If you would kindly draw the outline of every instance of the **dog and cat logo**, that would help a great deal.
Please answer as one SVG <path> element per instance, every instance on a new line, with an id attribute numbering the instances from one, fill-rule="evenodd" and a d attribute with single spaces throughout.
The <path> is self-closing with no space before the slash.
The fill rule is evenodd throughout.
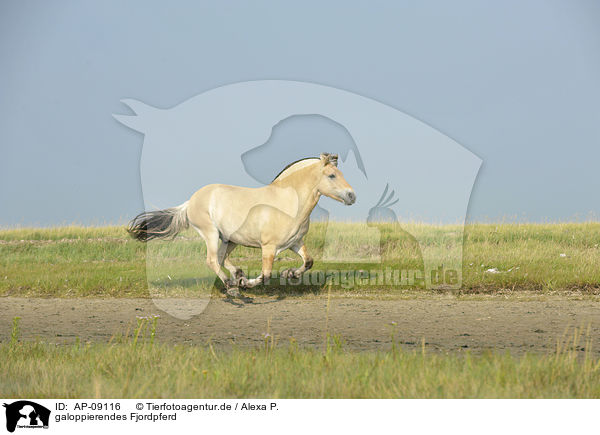
<path id="1" fill-rule="evenodd" d="M 21 400 L 8 404 L 2 404 L 6 409 L 6 428 L 10 433 L 14 432 L 16 428 L 22 429 L 23 428 L 29 429 L 42 428 L 47 429 L 49 425 L 49 420 L 51 411 L 43 406 L 31 401 Z"/>

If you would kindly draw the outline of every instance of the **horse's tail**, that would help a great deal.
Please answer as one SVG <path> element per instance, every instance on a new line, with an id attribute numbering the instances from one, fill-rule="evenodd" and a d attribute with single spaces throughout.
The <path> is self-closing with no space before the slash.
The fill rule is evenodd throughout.
<path id="1" fill-rule="evenodd" d="M 136 216 L 129 224 L 127 231 L 134 238 L 140 241 L 144 242 L 155 239 L 172 239 L 181 231 L 189 227 L 189 221 L 187 215 L 188 201 L 179 206 L 162 210 L 148 212 L 144 212 Z"/>

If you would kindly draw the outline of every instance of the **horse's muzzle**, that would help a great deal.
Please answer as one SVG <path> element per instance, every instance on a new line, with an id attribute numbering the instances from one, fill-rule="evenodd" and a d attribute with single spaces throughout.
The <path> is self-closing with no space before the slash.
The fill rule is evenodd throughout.
<path id="1" fill-rule="evenodd" d="M 345 196 L 344 201 L 346 205 L 351 205 L 355 203 L 356 201 L 356 195 L 354 191 L 348 191 Z"/>

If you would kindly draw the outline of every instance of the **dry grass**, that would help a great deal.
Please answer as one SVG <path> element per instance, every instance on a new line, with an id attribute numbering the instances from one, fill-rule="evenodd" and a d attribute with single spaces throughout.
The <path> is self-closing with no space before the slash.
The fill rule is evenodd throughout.
<path id="1" fill-rule="evenodd" d="M 150 295 L 194 295 L 215 291 L 215 276 L 204 264 L 205 244 L 191 231 L 185 232 L 172 242 L 155 242 L 145 245 L 129 239 L 122 227 L 61 227 L 48 229 L 16 229 L 0 231 L 0 295 L 37 296 L 85 296 L 144 297 Z M 530 292 L 547 295 L 559 292 L 575 293 L 581 295 L 597 295 L 600 290 L 600 222 L 554 224 L 474 224 L 465 226 L 462 270 L 463 274 L 462 289 L 457 294 L 484 294 Z M 414 223 L 371 225 L 344 223 L 314 223 L 306 239 L 308 248 L 315 258 L 314 271 L 363 271 L 367 273 L 385 270 L 424 270 L 421 247 L 412 234 L 418 234 L 424 245 L 438 247 L 462 237 L 459 226 L 437 226 Z M 399 296 L 422 292 L 423 282 L 380 283 L 342 274 L 332 288 L 336 295 L 360 295 Z M 309 281 L 295 285 L 283 285 L 275 278 L 271 286 L 255 288 L 252 293 L 321 294 L 324 286 L 319 283 L 318 273 L 314 272 Z M 233 252 L 232 260 L 252 274 L 257 274 L 260 267 L 259 250 L 242 247 Z M 274 270 L 298 266 L 300 262 L 290 251 L 280 254 Z"/>
<path id="2" fill-rule="evenodd" d="M 506 353 L 489 352 L 479 355 L 429 353 L 425 347 L 418 351 L 403 351 L 397 343 L 389 351 L 371 352 L 347 352 L 340 337 L 328 337 L 323 350 L 299 348 L 293 341 L 283 346 L 277 346 L 272 337 L 266 336 L 262 347 L 251 350 L 233 349 L 228 351 L 216 350 L 209 346 L 178 346 L 153 343 L 157 324 L 149 320 L 140 323 L 129 337 L 114 338 L 109 344 L 73 344 L 65 347 L 42 343 L 20 342 L 18 338 L 18 324 L 14 325 L 12 342 L 0 344 L 0 397 L 125 398 L 246 398 L 250 397 L 271 398 L 600 398 L 600 361 L 581 351 L 581 336 L 577 331 L 572 339 L 561 343 L 554 354 L 544 355 L 527 354 L 518 358 Z"/>

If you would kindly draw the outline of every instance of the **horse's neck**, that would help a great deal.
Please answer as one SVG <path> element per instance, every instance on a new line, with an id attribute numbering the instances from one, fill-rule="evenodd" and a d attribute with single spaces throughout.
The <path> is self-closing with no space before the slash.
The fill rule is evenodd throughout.
<path id="1" fill-rule="evenodd" d="M 299 222 L 303 222 L 309 219 L 311 213 L 317 204 L 320 196 L 316 189 L 306 189 L 306 192 L 298 192 L 299 201 L 297 218 Z"/>
<path id="2" fill-rule="evenodd" d="M 294 189 L 298 198 L 298 212 L 296 217 L 299 222 L 303 222 L 309 218 L 310 214 L 318 202 L 320 195 L 317 190 L 318 177 L 313 168 L 310 167 L 300 170 L 296 173 L 274 183 L 276 185 L 280 187 L 288 188 L 290 187 Z"/>

